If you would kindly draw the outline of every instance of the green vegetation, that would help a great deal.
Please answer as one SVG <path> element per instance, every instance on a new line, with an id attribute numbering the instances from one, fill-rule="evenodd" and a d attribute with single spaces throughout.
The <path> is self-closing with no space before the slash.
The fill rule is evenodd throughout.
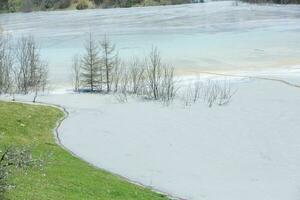
<path id="1" fill-rule="evenodd" d="M 65 199 L 71 200 L 76 199 L 81 200 L 86 199 L 91 200 L 95 199 L 104 200 L 158 200 L 167 199 L 164 196 L 154 193 L 147 189 L 128 183 L 120 178 L 106 172 L 99 170 L 72 156 L 56 144 L 52 132 L 57 122 L 63 115 L 61 111 L 51 107 L 27 105 L 23 104 L 0 102 L 0 147 L 1 151 L 10 146 L 17 148 L 21 148 L 25 146 L 29 148 L 34 158 L 43 160 L 43 167 L 39 170 L 31 168 L 27 169 L 25 174 L 23 170 L 14 170 L 7 180 L 16 187 L 11 188 L 4 193 L 4 197 L 11 200 L 19 200 L 21 199 L 28 200 Z"/>
<path id="2" fill-rule="evenodd" d="M 0 12 L 27 12 L 43 10 L 71 9 L 78 9 L 78 10 L 90 8 L 108 8 L 121 7 L 144 6 L 169 5 L 182 4 L 187 3 L 191 3 L 191 0 L 0 0 Z"/>
<path id="3" fill-rule="evenodd" d="M 77 6 L 76 4 L 76 9 L 80 10 L 85 9 L 87 9 L 89 6 L 89 1 L 87 0 L 79 0 Z"/>
<path id="4" fill-rule="evenodd" d="M 244 2 L 258 4 L 263 3 L 267 3 L 282 4 L 300 4 L 300 0 L 240 0 Z"/>

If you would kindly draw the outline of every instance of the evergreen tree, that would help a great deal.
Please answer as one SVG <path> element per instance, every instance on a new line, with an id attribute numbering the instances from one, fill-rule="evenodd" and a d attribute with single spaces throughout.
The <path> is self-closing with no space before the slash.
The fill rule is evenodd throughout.
<path id="1" fill-rule="evenodd" d="M 81 72 L 82 84 L 86 87 L 88 87 L 91 92 L 94 92 L 100 85 L 100 90 L 102 90 L 102 71 L 100 67 L 99 50 L 99 48 L 95 42 L 91 33 L 90 34 L 89 38 L 86 42 L 85 47 L 85 54 L 82 59 Z"/>
<path id="2" fill-rule="evenodd" d="M 105 77 L 106 91 L 109 92 L 111 91 L 111 79 L 112 79 L 111 75 L 112 71 L 116 64 L 116 61 L 117 55 L 115 51 L 115 45 L 111 43 L 111 42 L 107 36 L 105 35 L 103 39 L 100 44 L 100 45 L 102 52 L 102 69 L 103 69 L 105 73 Z"/>

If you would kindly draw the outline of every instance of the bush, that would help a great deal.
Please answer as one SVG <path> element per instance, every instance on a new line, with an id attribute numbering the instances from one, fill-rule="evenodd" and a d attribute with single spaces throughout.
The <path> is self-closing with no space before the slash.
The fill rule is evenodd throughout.
<path id="1" fill-rule="evenodd" d="M 20 10 L 23 12 L 32 12 L 33 7 L 33 3 L 32 0 L 23 0 L 21 6 Z"/>
<path id="2" fill-rule="evenodd" d="M 10 12 L 17 12 L 20 8 L 22 3 L 21 0 L 8 0 L 8 5 L 7 5 L 9 13 Z"/>
<path id="3" fill-rule="evenodd" d="M 8 0 L 0 0 L 0 9 L 7 9 Z"/>
<path id="4" fill-rule="evenodd" d="M 10 184 L 8 180 L 10 174 L 12 174 L 13 170 L 18 170 L 23 171 L 23 174 L 30 167 L 36 167 L 34 166 L 42 167 L 43 163 L 41 160 L 35 160 L 32 158 L 32 154 L 30 150 L 26 147 L 18 148 L 14 148 L 10 148 L 3 151 L 3 153 L 0 149 L 0 199 L 4 199 L 4 193 L 8 190 L 6 189 L 10 188 L 14 186 Z"/>
<path id="5" fill-rule="evenodd" d="M 99 6 L 99 5 L 103 3 L 103 0 L 94 0 L 95 5 Z"/>
<path id="6" fill-rule="evenodd" d="M 146 6 L 156 6 L 160 5 L 160 3 L 154 0 L 144 0 L 144 1 L 143 5 Z"/>
<path id="7" fill-rule="evenodd" d="M 173 5 L 182 4 L 186 4 L 192 2 L 189 0 L 171 0 L 171 1 Z"/>
<path id="8" fill-rule="evenodd" d="M 57 2 L 54 7 L 59 9 L 63 9 L 67 8 L 71 6 L 71 0 L 61 0 Z"/>
<path id="9" fill-rule="evenodd" d="M 172 1 L 170 0 L 160 0 L 160 5 L 172 5 Z"/>
<path id="10" fill-rule="evenodd" d="M 54 4 L 58 1 L 56 0 L 42 0 L 41 7 L 41 9 L 49 9 L 54 7 Z"/>
<path id="11" fill-rule="evenodd" d="M 110 0 L 104 0 L 101 6 L 103 8 L 109 8 L 113 7 L 114 3 Z"/>
<path id="12" fill-rule="evenodd" d="M 89 1 L 87 0 L 79 0 L 77 5 L 76 8 L 77 9 L 79 10 L 86 9 L 89 7 Z"/>

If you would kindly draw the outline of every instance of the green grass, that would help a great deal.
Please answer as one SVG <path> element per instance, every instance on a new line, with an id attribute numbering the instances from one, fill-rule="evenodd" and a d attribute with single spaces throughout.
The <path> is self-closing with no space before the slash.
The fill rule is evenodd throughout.
<path id="1" fill-rule="evenodd" d="M 65 200 L 63 199 L 71 200 L 75 199 L 82 200 L 91 200 L 95 199 L 100 200 L 161 200 L 166 198 L 147 189 L 129 183 L 107 172 L 94 168 L 86 163 L 72 156 L 55 143 L 52 132 L 56 125 L 56 122 L 64 115 L 61 111 L 57 109 L 49 107 L 28 105 L 16 103 L 8 103 L 0 101 L 0 150 L 12 145 L 16 147 L 25 145 L 30 147 L 35 158 L 40 156 L 45 160 L 44 169 L 31 168 L 25 174 L 24 171 L 15 171 L 11 176 L 9 181 L 17 187 L 9 190 L 4 196 L 11 200 Z"/>

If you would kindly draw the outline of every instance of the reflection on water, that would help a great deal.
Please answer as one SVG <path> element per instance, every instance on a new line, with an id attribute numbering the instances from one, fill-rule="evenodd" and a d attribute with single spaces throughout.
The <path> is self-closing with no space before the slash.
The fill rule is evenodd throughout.
<path id="1" fill-rule="evenodd" d="M 211 3 L 172 6 L 140 8 L 73 11 L 62 11 L 27 13 L 0 14 L 0 25 L 17 38 L 28 33 L 34 35 L 42 48 L 42 54 L 49 62 L 52 76 L 55 81 L 66 81 L 69 76 L 71 59 L 74 53 L 82 52 L 82 44 L 88 32 L 92 31 L 99 40 L 104 33 L 109 34 L 111 38 L 117 45 L 121 56 L 125 59 L 134 55 L 145 55 L 153 45 L 159 47 L 165 60 L 178 68 L 189 70 L 235 70 L 258 69 L 283 66 L 288 66 L 300 64 L 300 6 L 292 5 L 287 6 L 267 5 L 252 5 L 240 3 L 237 7 L 230 1 Z"/>

